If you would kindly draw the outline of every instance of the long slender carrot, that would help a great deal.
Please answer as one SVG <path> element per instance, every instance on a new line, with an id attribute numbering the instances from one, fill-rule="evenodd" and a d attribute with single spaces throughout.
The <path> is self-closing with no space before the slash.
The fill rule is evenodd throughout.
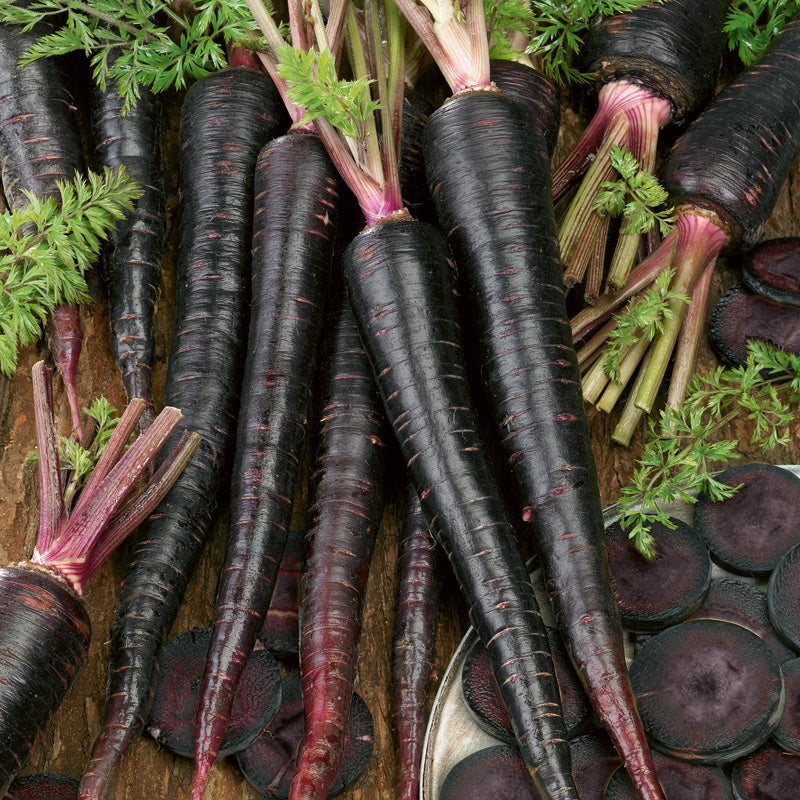
<path id="1" fill-rule="evenodd" d="M 161 156 L 161 103 L 148 89 L 143 88 L 135 105 L 124 115 L 116 84 L 110 82 L 104 90 L 94 84 L 91 97 L 92 133 L 95 160 L 98 166 L 116 167 L 123 165 L 144 191 L 132 211 L 117 223 L 103 254 L 102 265 L 108 295 L 112 353 L 120 370 L 127 398 L 142 397 L 148 405 L 139 423 L 146 427 L 153 418 L 152 372 L 154 359 L 153 324 L 156 298 L 159 289 L 166 230 L 165 193 Z"/>
<path id="2" fill-rule="evenodd" d="M 47 32 L 47 25 L 38 25 L 26 33 L 17 25 L 0 25 L 0 174 L 0 178 L 7 203 L 12 210 L 27 205 L 26 190 L 43 197 L 61 198 L 55 181 L 69 181 L 84 169 L 80 136 L 78 131 L 74 104 L 66 86 L 66 79 L 55 58 L 39 59 L 20 68 L 20 59 L 37 38 Z M 78 307 L 65 305 L 58 307 L 47 323 L 47 332 L 53 356 L 63 380 L 71 411 L 73 427 L 80 440 L 81 434 L 79 407 L 74 376 L 82 345 L 82 337 Z"/>
<path id="3" fill-rule="evenodd" d="M 415 800 L 419 797 L 422 750 L 426 725 L 427 691 L 434 672 L 434 649 L 439 588 L 437 546 L 424 519 L 419 497 L 410 485 L 406 491 L 403 528 L 398 559 L 398 591 L 393 641 L 392 675 L 393 683 L 393 717 L 398 767 L 396 800 Z"/>
<path id="4" fill-rule="evenodd" d="M 302 574 L 300 653 L 301 677 L 306 730 L 296 763 L 296 772 L 289 794 L 290 800 L 325 799 L 341 765 L 356 673 L 358 648 L 369 569 L 383 510 L 385 462 L 388 428 L 367 355 L 362 344 L 346 297 L 340 307 L 323 377 L 320 418 L 307 538 L 307 554 Z"/>
<path id="5" fill-rule="evenodd" d="M 578 798 L 571 777 L 565 729 L 546 634 L 528 576 L 477 431 L 477 421 L 469 393 L 459 329 L 455 274 L 444 236 L 433 227 L 400 214 L 377 221 L 354 239 L 345 252 L 344 269 L 348 292 L 394 433 L 431 529 L 446 552 L 468 604 L 470 616 L 491 657 L 519 742 L 535 783 L 545 798 Z"/>
<path id="6" fill-rule="evenodd" d="M 324 308 L 329 287 L 337 218 L 338 180 L 334 169 L 317 136 L 309 130 L 297 129 L 268 143 L 259 154 L 255 174 L 255 203 L 252 262 L 252 307 L 231 491 L 231 519 L 225 558 L 218 585 L 212 637 L 203 682 L 195 732 L 196 777 L 193 796 L 199 798 L 223 737 L 244 661 L 252 649 L 269 604 L 288 533 L 302 443 L 306 433 L 317 352 L 323 329 Z"/>
<path id="7" fill-rule="evenodd" d="M 571 656 L 642 797 L 663 799 L 633 698 L 624 657 L 621 626 L 608 579 L 601 504 L 566 307 L 549 188 L 549 161 L 543 136 L 535 136 L 530 112 L 495 91 L 474 91 L 454 96 L 432 115 L 426 132 L 425 149 L 429 183 L 441 221 L 465 280 L 470 307 L 478 333 L 484 379 L 493 404 L 496 428 L 522 496 L 522 518 L 531 522 L 545 565 L 549 593 Z"/>
<path id="8" fill-rule="evenodd" d="M 226 480 L 238 405 L 245 320 L 246 267 L 251 234 L 253 168 L 260 147 L 285 123 L 280 104 L 270 80 L 255 71 L 242 68 L 213 73 L 197 82 L 187 93 L 181 113 L 181 150 L 180 173 L 183 221 L 179 246 L 177 310 L 165 390 L 166 401 L 181 405 L 185 413 L 184 427 L 200 432 L 204 441 L 186 471 L 136 539 L 112 626 L 106 706 L 102 728 L 81 781 L 80 797 L 98 799 L 103 795 L 117 766 L 145 724 L 159 651 L 165 641 L 200 553 L 209 533 L 218 497 Z"/>

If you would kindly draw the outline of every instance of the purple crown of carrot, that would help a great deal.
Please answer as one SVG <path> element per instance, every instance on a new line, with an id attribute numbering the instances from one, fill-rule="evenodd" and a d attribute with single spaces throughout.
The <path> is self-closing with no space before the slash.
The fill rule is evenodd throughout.
<path id="1" fill-rule="evenodd" d="M 125 450 L 134 427 L 145 408 L 143 399 L 134 399 L 126 409 L 72 511 L 66 508 L 62 493 L 62 482 L 52 404 L 52 373 L 41 360 L 33 368 L 34 407 L 39 455 L 40 521 L 38 536 L 31 563 L 43 566 L 65 580 L 77 595 L 81 594 L 85 583 L 98 569 L 109 554 L 153 509 L 166 493 L 198 445 L 199 435 L 186 432 L 146 486 L 131 495 L 132 489 L 182 417 L 179 410 L 169 407 L 160 413 L 149 430 Z"/>

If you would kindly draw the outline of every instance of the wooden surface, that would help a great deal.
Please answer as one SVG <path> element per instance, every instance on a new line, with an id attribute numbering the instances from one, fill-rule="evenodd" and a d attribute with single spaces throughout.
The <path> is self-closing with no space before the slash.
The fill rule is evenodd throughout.
<path id="1" fill-rule="evenodd" d="M 400 486 L 393 486 L 373 564 L 360 655 L 359 690 L 374 715 L 376 736 L 373 759 L 358 783 L 342 796 L 346 800 L 374 800 L 393 796 L 395 764 L 392 739 L 389 683 L 397 534 L 396 502 Z M 85 596 L 94 632 L 88 665 L 81 671 L 65 702 L 21 774 L 53 770 L 79 779 L 101 720 L 107 668 L 107 636 L 127 556 L 124 546 L 89 584 Z M 44 351 L 34 348 L 22 353 L 16 378 L 0 381 L 0 494 L 4 507 L 0 520 L 0 558 L 4 562 L 25 559 L 33 549 L 37 524 L 37 494 L 34 468 L 22 468 L 23 457 L 34 445 L 30 369 Z M 160 750 L 152 739 L 140 738 L 126 758 L 109 796 L 115 800 L 149 800 L 153 798 L 189 799 L 193 774 L 193 763 Z M 124 396 L 116 367 L 110 357 L 106 308 L 99 285 L 93 285 L 97 305 L 83 310 L 84 346 L 78 369 L 78 391 L 83 404 L 101 392 L 121 408 Z M 171 249 L 164 265 L 164 282 L 159 302 L 156 336 L 158 362 L 155 375 L 157 393 L 162 390 L 169 343 L 174 291 L 173 267 L 177 202 L 175 172 L 178 98 L 170 99 L 165 118 Z M 616 501 L 620 488 L 627 483 L 641 444 L 641 431 L 627 450 L 609 442 L 616 417 L 588 411 L 604 506 Z M 216 578 L 224 549 L 225 524 L 222 518 L 192 582 L 172 634 L 211 622 Z M 465 611 L 449 578 L 444 581 L 436 654 L 440 676 L 465 629 Z M 800 170 L 796 164 L 764 236 L 800 235 Z M 219 800 L 236 800 L 257 796 L 229 758 L 215 764 L 205 796 Z M 765 457 L 748 445 L 748 425 L 737 422 L 722 435 L 738 438 L 748 459 L 800 464 L 797 441 L 800 423 L 795 424 L 790 445 Z M 564 153 L 585 119 L 566 109 L 557 158 Z M 63 431 L 69 419 L 66 399 L 58 384 L 55 398 Z M 716 295 L 736 277 L 720 267 L 715 280 Z M 715 359 L 704 343 L 700 366 L 709 367 Z M 303 500 L 301 496 L 295 522 L 302 523 Z"/>

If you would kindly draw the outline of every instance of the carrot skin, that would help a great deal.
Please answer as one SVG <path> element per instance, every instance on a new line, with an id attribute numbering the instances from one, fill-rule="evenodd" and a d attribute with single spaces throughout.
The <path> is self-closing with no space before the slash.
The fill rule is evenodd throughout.
<path id="1" fill-rule="evenodd" d="M 164 251 L 166 230 L 165 192 L 161 158 L 161 104 L 147 88 L 142 89 L 136 105 L 124 116 L 116 85 L 110 83 L 104 92 L 94 84 L 91 99 L 94 157 L 97 168 L 124 166 L 128 174 L 137 181 L 143 191 L 133 210 L 116 223 L 103 252 L 102 267 L 108 296 L 112 354 L 120 370 L 127 398 L 142 397 L 148 406 L 140 421 L 140 427 L 145 428 L 153 419 L 152 371 L 154 358 L 153 325 L 156 298 L 161 280 L 161 259 Z"/>
<path id="2" fill-rule="evenodd" d="M 306 432 L 318 345 L 321 337 L 338 213 L 339 179 L 316 133 L 298 130 L 270 142 L 262 150 L 256 163 L 254 224 L 252 258 L 252 306 L 231 490 L 231 518 L 225 559 L 218 584 L 213 632 L 203 682 L 195 735 L 197 772 L 194 796 L 199 796 L 226 727 L 244 661 L 251 651 L 269 605 L 288 532 L 301 450 Z"/>
<path id="3" fill-rule="evenodd" d="M 600 497 L 567 312 L 550 193 L 549 162 L 545 143 L 528 109 L 496 92 L 479 92 L 454 96 L 432 115 L 426 130 L 425 152 L 429 186 L 460 270 L 477 334 L 484 379 L 494 409 L 495 425 L 523 500 L 522 519 L 532 521 L 537 544 L 544 561 L 551 600 L 571 656 L 595 706 L 624 757 L 642 798 L 663 800 L 633 698 L 624 657 L 621 625 L 609 583 Z"/>
<path id="4" fill-rule="evenodd" d="M 80 137 L 75 116 L 75 108 L 57 59 L 39 59 L 19 69 L 19 61 L 30 45 L 50 28 L 42 23 L 23 33 L 20 26 L 0 24 L 0 165 L 0 180 L 7 203 L 12 210 L 23 208 L 29 203 L 22 191 L 28 191 L 44 198 L 60 199 L 56 181 L 71 181 L 84 167 Z M 47 331 L 52 354 L 64 382 L 70 404 L 73 427 L 80 436 L 79 408 L 74 376 L 82 341 L 78 307 L 60 306 L 48 322 Z"/>
<path id="5" fill-rule="evenodd" d="M 549 155 L 552 156 L 557 141 L 561 117 L 560 99 L 555 85 L 538 71 L 518 62 L 493 58 L 490 62 L 490 77 L 503 94 L 526 105 L 533 114 L 543 130 Z"/>
<path id="6" fill-rule="evenodd" d="M 406 493 L 405 523 L 400 543 L 398 562 L 399 581 L 394 632 L 392 665 L 394 724 L 398 766 L 396 800 L 418 800 L 422 750 L 426 726 L 427 691 L 434 673 L 434 651 L 439 588 L 437 546 L 424 519 L 420 502 L 415 490 L 410 486 Z"/>
<path id="7" fill-rule="evenodd" d="M 773 209 L 779 192 L 800 147 L 800 18 L 787 25 L 758 63 L 732 80 L 677 141 L 667 157 L 660 176 L 673 204 L 689 204 L 716 212 L 728 226 L 731 239 L 745 249 L 755 244 L 762 228 Z"/>
<path id="8" fill-rule="evenodd" d="M 725 39 L 723 28 L 729 0 L 671 0 L 667 3 L 650 3 L 627 13 L 596 17 L 591 24 L 582 56 L 589 71 L 595 73 L 601 83 L 623 80 L 644 86 L 656 95 L 671 100 L 673 121 L 679 121 L 702 106 L 711 97 L 720 68 Z"/>
<path id="9" fill-rule="evenodd" d="M 341 765 L 356 673 L 358 648 L 368 575 L 383 509 L 385 464 L 388 429 L 370 365 L 359 336 L 348 301 L 342 302 L 324 371 L 322 407 L 320 416 L 307 541 L 307 555 L 301 577 L 301 605 L 300 666 L 305 718 L 305 733 L 289 795 L 290 800 L 325 800 Z"/>
<path id="10" fill-rule="evenodd" d="M 569 755 L 551 654 L 535 597 L 481 442 L 466 379 L 458 319 L 455 276 L 444 236 L 433 226 L 406 218 L 390 218 L 361 232 L 346 249 L 343 265 L 348 292 L 392 428 L 420 499 L 428 524 L 447 554 L 467 602 L 472 623 L 487 647 L 525 758 L 543 798 L 578 798 L 570 773 Z"/>
<path id="11" fill-rule="evenodd" d="M 60 705 L 78 672 L 87 662 L 91 629 L 90 620 L 82 603 L 66 583 L 39 567 L 24 564 L 0 568 L 0 708 L 0 797 L 4 796 L 10 783 L 29 757 L 32 745 Z"/>
<path id="12" fill-rule="evenodd" d="M 112 623 L 106 706 L 102 728 L 81 782 L 80 797 L 100 799 L 118 763 L 145 725 L 158 654 L 175 619 L 187 585 L 210 531 L 217 501 L 227 478 L 238 406 L 246 306 L 246 269 L 251 238 L 252 174 L 258 151 L 285 123 L 283 105 L 269 78 L 246 68 L 215 72 L 197 82 L 188 92 L 182 109 L 180 173 L 183 221 L 177 267 L 177 309 L 165 389 L 166 403 L 180 407 L 186 416 L 172 437 L 189 428 L 204 437 L 187 468 L 137 536 Z"/>

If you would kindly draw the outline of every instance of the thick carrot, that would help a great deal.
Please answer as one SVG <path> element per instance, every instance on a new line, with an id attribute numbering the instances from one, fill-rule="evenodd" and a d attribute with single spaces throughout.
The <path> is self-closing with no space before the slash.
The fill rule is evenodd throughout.
<path id="1" fill-rule="evenodd" d="M 20 69 L 19 64 L 23 55 L 38 37 L 48 32 L 43 24 L 23 33 L 21 26 L 0 25 L 0 173 L 0 178 L 7 203 L 12 210 L 28 205 L 24 190 L 40 196 L 60 199 L 56 181 L 70 181 L 84 169 L 81 145 L 73 101 L 66 87 L 66 80 L 55 58 L 39 59 Z M 63 380 L 71 411 L 73 426 L 79 438 L 81 434 L 78 401 L 74 377 L 82 342 L 78 307 L 65 305 L 58 307 L 46 327 L 53 356 Z"/>
<path id="2" fill-rule="evenodd" d="M 301 128 L 268 143 L 259 154 L 255 174 L 255 203 L 252 260 L 252 304 L 231 490 L 231 519 L 225 558 L 218 585 L 212 639 L 203 680 L 195 734 L 196 774 L 194 797 L 199 799 L 225 730 L 244 661 L 252 649 L 270 602 L 288 531 L 302 446 L 307 427 L 313 378 L 329 286 L 337 218 L 338 178 L 316 134 Z"/>
<path id="3" fill-rule="evenodd" d="M 111 633 L 107 695 L 103 726 L 82 779 L 80 797 L 100 799 L 118 763 L 144 726 L 159 652 L 174 621 L 186 587 L 210 531 L 218 497 L 226 481 L 238 405 L 246 311 L 246 271 L 251 234 L 253 168 L 260 147 L 276 133 L 284 119 L 278 97 L 268 77 L 244 68 L 215 72 L 197 82 L 187 93 L 181 113 L 181 142 L 180 179 L 182 224 L 178 255 L 177 308 L 165 390 L 166 400 L 184 408 L 184 427 L 202 433 L 203 442 L 185 473 L 137 537 L 118 601 Z"/>
<path id="4" fill-rule="evenodd" d="M 146 433 L 122 453 L 144 405 L 141 400 L 129 405 L 73 509 L 67 508 L 64 499 L 53 415 L 51 373 L 40 361 L 33 368 L 34 406 L 39 456 L 40 516 L 37 544 L 31 560 L 0 569 L 0 797 L 27 759 L 32 745 L 62 701 L 81 667 L 86 663 L 91 633 L 90 621 L 80 598 L 84 585 L 111 552 L 159 502 L 189 458 L 200 437 L 188 434 L 180 440 L 148 485 L 129 498 L 132 488 L 182 417 L 177 409 L 165 409 Z"/>
<path id="5" fill-rule="evenodd" d="M 290 800 L 324 800 L 340 768 L 356 673 L 357 657 L 368 574 L 383 509 L 387 425 L 367 355 L 364 350 L 347 299 L 341 305 L 323 373 L 322 393 L 307 540 L 307 554 L 301 577 L 301 604 L 300 661 L 306 732 L 296 761 L 296 772 L 289 794 Z"/>
<path id="6" fill-rule="evenodd" d="M 663 800 L 628 680 L 619 615 L 609 585 L 599 490 L 581 394 L 580 379 L 567 316 L 549 187 L 549 161 L 544 137 L 539 133 L 528 109 L 496 92 L 483 90 L 455 95 L 431 116 L 424 139 L 429 186 L 467 289 L 467 301 L 478 336 L 483 376 L 494 409 L 495 425 L 523 499 L 521 516 L 532 524 L 546 568 L 549 593 L 569 651 L 596 707 L 627 764 L 641 797 Z"/>
<path id="7" fill-rule="evenodd" d="M 112 352 L 122 375 L 122 381 L 128 398 L 141 397 L 147 402 L 147 409 L 140 421 L 145 428 L 153 418 L 152 373 L 154 356 L 153 323 L 155 304 L 159 288 L 166 231 L 165 194 L 161 157 L 161 104 L 148 89 L 143 88 L 136 103 L 125 116 L 121 114 L 123 104 L 116 85 L 109 83 L 104 91 L 94 84 L 91 99 L 94 158 L 98 167 L 125 167 L 128 174 L 138 182 L 143 192 L 132 211 L 117 223 L 104 250 L 102 264 L 108 297 Z"/>
<path id="8" fill-rule="evenodd" d="M 403 529 L 398 560 L 398 591 L 393 641 L 392 677 L 393 681 L 393 717 L 398 767 L 396 800 L 415 800 L 419 797 L 422 750 L 426 725 L 427 691 L 434 672 L 434 649 L 439 588 L 437 546 L 424 519 L 418 495 L 410 486 L 406 491 Z"/>
<path id="9" fill-rule="evenodd" d="M 432 226 L 409 219 L 403 212 L 376 222 L 354 239 L 345 252 L 344 271 L 349 295 L 392 427 L 432 532 L 444 548 L 468 604 L 470 616 L 489 653 L 527 764 L 543 798 L 578 798 L 571 776 L 565 729 L 546 633 L 513 531 L 507 519 L 491 467 L 483 451 L 466 379 L 459 327 L 455 274 L 444 236 Z"/>

